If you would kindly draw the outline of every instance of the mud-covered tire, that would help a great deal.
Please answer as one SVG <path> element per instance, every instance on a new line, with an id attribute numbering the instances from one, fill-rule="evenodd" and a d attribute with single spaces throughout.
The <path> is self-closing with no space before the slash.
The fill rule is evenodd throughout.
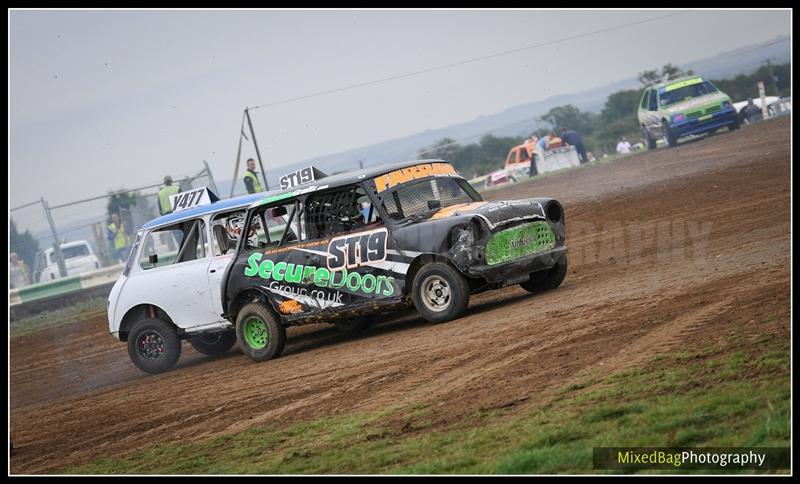
<path id="1" fill-rule="evenodd" d="M 551 269 L 531 274 L 530 280 L 520 284 L 521 287 L 527 291 L 533 293 L 555 289 L 560 286 L 566 276 L 568 263 L 566 253 L 561 258 Z"/>
<path id="2" fill-rule="evenodd" d="M 655 150 L 657 147 L 657 140 L 653 139 L 650 135 L 646 127 L 642 126 L 643 137 L 644 137 L 648 150 Z"/>
<path id="3" fill-rule="evenodd" d="M 238 314 L 236 322 L 236 338 L 243 352 L 254 361 L 261 362 L 278 357 L 283 351 L 286 339 L 286 330 L 277 317 L 270 309 L 259 303 L 252 303 L 243 307 Z"/>
<path id="4" fill-rule="evenodd" d="M 129 357 L 136 367 L 148 373 L 155 374 L 165 372 L 174 366 L 181 354 L 181 340 L 174 325 L 158 319 L 145 319 L 136 323 L 131 330 L 127 340 Z"/>
<path id="5" fill-rule="evenodd" d="M 412 299 L 416 308 L 424 319 L 429 322 L 436 323 L 448 321 L 458 318 L 463 314 L 469 304 L 469 285 L 465 277 L 453 267 L 445 263 L 439 262 L 431 262 L 424 266 L 416 273 L 412 288 Z"/>
<path id="6" fill-rule="evenodd" d="M 340 332 L 348 334 L 356 334 L 364 331 L 370 327 L 372 322 L 368 317 L 358 317 L 356 318 L 346 319 L 334 321 L 334 324 Z"/>
<path id="7" fill-rule="evenodd" d="M 736 122 L 727 126 L 729 131 L 731 131 L 731 132 L 736 130 L 739 129 L 740 125 L 740 120 L 739 122 L 738 116 Z"/>
<path id="8" fill-rule="evenodd" d="M 664 120 L 662 123 L 662 136 L 668 147 L 673 147 L 677 145 L 677 140 L 671 130 L 668 123 Z"/>
<path id="9" fill-rule="evenodd" d="M 193 336 L 188 341 L 195 350 L 205 355 L 212 356 L 217 356 L 224 353 L 234 346 L 236 342 L 236 334 L 234 330 L 212 333 L 204 333 Z"/>

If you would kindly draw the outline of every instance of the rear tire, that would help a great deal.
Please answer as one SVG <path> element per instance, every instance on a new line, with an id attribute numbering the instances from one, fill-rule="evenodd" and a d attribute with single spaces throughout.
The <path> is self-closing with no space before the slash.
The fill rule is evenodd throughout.
<path id="1" fill-rule="evenodd" d="M 662 135 L 664 140 L 669 147 L 673 147 L 677 145 L 677 140 L 674 136 L 667 122 L 662 120 Z"/>
<path id="2" fill-rule="evenodd" d="M 426 321 L 433 323 L 449 321 L 457 318 L 463 314 L 469 304 L 469 285 L 465 277 L 453 267 L 445 263 L 439 262 L 432 262 L 420 268 L 414 279 L 412 289 L 412 297 L 415 307 Z"/>
<path id="3" fill-rule="evenodd" d="M 173 367 L 180 357 L 181 351 L 181 341 L 176 329 L 173 325 L 158 319 L 145 319 L 135 324 L 129 334 L 127 339 L 129 357 L 138 368 L 148 373 L 155 374 L 164 372 Z"/>
<path id="4" fill-rule="evenodd" d="M 205 333 L 194 336 L 189 339 L 191 346 L 200 353 L 210 356 L 217 356 L 226 352 L 236 343 L 236 334 L 234 330 L 229 331 L 212 333 Z"/>
<path id="5" fill-rule="evenodd" d="M 554 289 L 560 286 L 566 276 L 568 264 L 566 255 L 565 253 L 552 269 L 531 274 L 531 279 L 519 285 L 527 291 L 533 293 L 545 291 Z"/>
<path id="6" fill-rule="evenodd" d="M 728 125 L 728 130 L 731 131 L 731 132 L 736 130 L 739 129 L 740 125 L 738 118 L 737 118 L 736 122 L 732 124 Z"/>
<path id="7" fill-rule="evenodd" d="M 657 147 L 657 141 L 652 138 L 651 137 L 646 127 L 642 126 L 642 130 L 644 138 L 646 142 L 646 144 L 649 150 L 655 150 Z"/>
<path id="8" fill-rule="evenodd" d="M 252 303 L 243 307 L 238 314 L 236 324 L 236 338 L 243 352 L 254 361 L 261 362 L 278 357 L 283 351 L 286 339 L 286 329 L 270 309 L 259 303 Z"/>

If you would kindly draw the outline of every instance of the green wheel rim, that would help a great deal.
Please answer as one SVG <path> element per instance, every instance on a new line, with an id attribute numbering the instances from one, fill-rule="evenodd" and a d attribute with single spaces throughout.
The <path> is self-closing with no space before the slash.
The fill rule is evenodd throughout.
<path id="1" fill-rule="evenodd" d="M 255 318 L 249 318 L 244 325 L 244 337 L 247 344 L 254 349 L 262 349 L 267 346 L 269 339 L 269 332 L 267 326 L 261 319 Z"/>

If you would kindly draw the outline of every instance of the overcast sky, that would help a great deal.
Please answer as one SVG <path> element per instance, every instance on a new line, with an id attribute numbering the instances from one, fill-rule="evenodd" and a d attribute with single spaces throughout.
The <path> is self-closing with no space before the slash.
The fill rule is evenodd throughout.
<path id="1" fill-rule="evenodd" d="M 201 170 L 203 159 L 208 160 L 217 180 L 231 178 L 243 108 L 435 67 L 674 13 L 659 11 L 195 11 L 18 11 L 10 11 L 10 128 L 9 201 L 12 207 L 45 197 L 52 205 L 101 194 L 108 190 L 160 182 L 165 174 L 180 175 Z M 670 62 L 679 64 L 790 33 L 790 11 L 694 11 L 680 15 L 420 75 L 253 111 L 253 121 L 268 171 L 281 165 L 442 127 L 562 93 L 577 92 L 636 75 L 640 71 Z M 248 145 L 243 155 L 255 154 Z"/>

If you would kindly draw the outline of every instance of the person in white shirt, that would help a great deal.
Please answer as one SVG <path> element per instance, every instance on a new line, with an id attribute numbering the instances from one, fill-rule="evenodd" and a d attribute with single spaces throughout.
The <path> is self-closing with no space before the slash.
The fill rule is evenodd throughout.
<path id="1" fill-rule="evenodd" d="M 631 144 L 623 137 L 621 137 L 616 147 L 617 153 L 624 154 L 626 154 L 631 152 Z"/>

